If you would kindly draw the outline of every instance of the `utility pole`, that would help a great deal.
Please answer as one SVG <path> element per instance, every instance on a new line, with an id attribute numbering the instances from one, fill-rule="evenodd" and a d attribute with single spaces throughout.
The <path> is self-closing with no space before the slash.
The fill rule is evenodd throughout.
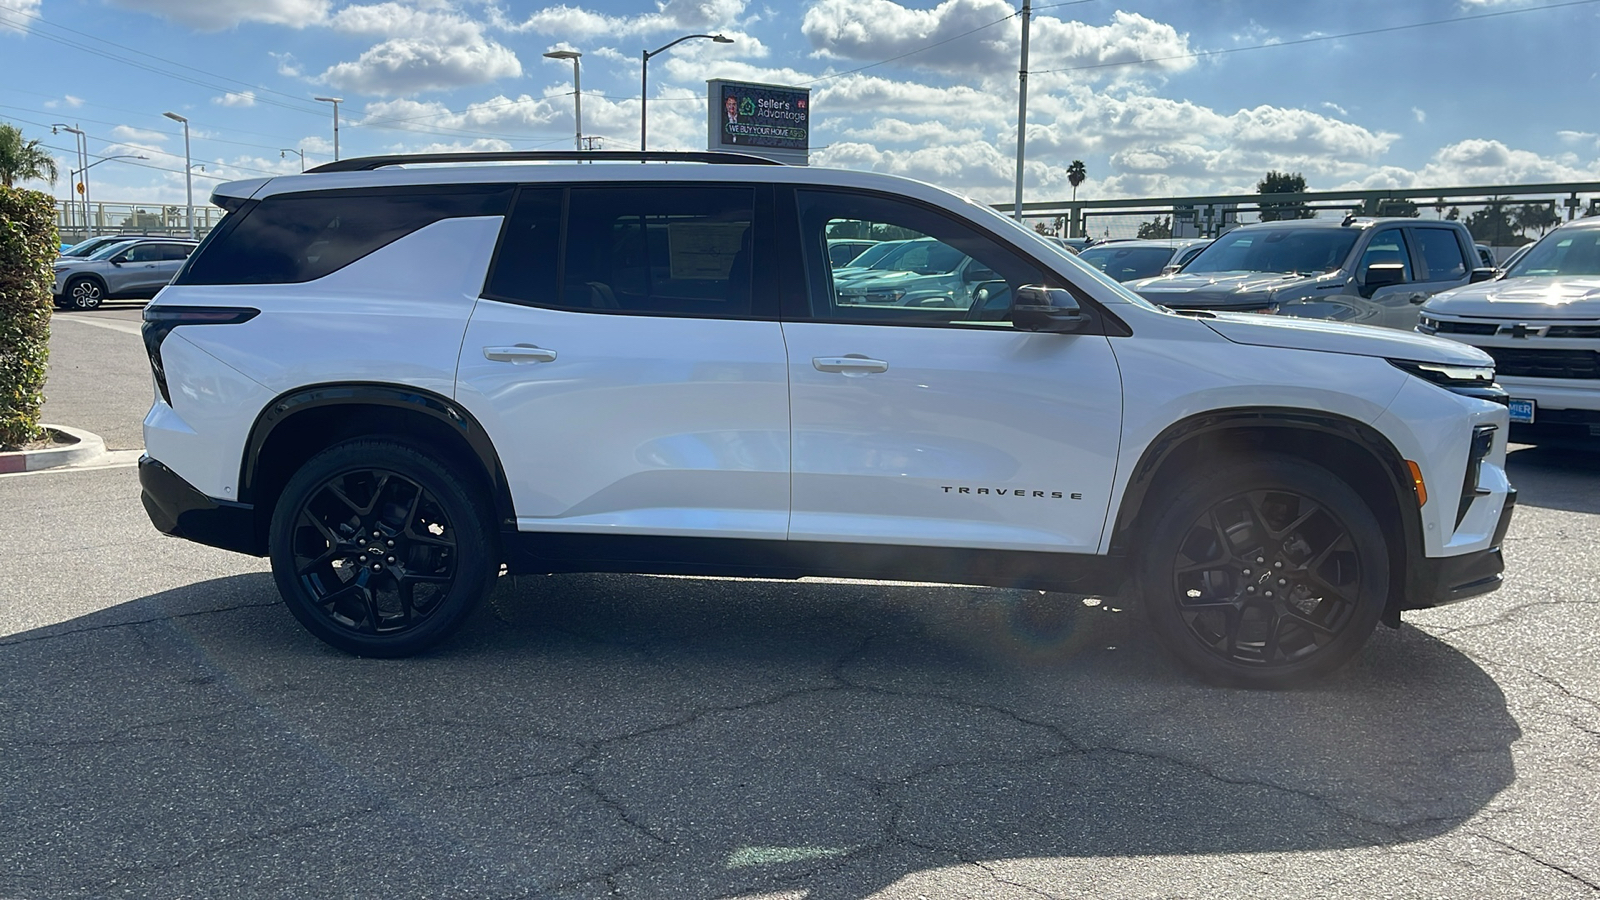
<path id="1" fill-rule="evenodd" d="M 186 216 L 188 236 L 192 241 L 195 237 L 195 229 L 192 186 L 192 173 L 193 165 L 190 149 L 190 129 L 189 120 L 185 117 L 169 111 L 162 114 L 166 117 L 181 123 L 184 128 L 186 169 L 185 167 L 186 189 Z"/>
<path id="2" fill-rule="evenodd" d="M 327 102 L 333 105 L 333 126 L 334 160 L 338 161 L 340 157 L 339 153 L 339 104 L 343 102 L 343 98 L 323 97 L 314 97 L 314 100 L 320 102 Z"/>
<path id="3" fill-rule="evenodd" d="M 1019 73 L 1019 93 L 1016 162 L 1014 218 L 1020 223 L 1022 219 L 1027 87 L 1031 9 L 1031 0 L 1023 0 L 1021 14 L 1021 51 Z"/>

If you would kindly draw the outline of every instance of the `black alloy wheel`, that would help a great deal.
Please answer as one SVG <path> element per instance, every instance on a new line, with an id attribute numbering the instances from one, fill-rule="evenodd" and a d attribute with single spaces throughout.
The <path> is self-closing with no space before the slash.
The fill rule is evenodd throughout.
<path id="1" fill-rule="evenodd" d="M 1294 458 L 1272 457 L 1228 469 L 1178 494 L 1153 532 L 1151 552 L 1141 573 L 1152 623 L 1163 640 L 1180 658 L 1211 680 L 1248 686 L 1281 687 L 1303 682 L 1340 666 L 1361 647 L 1380 617 L 1387 599 L 1389 558 L 1379 524 L 1356 493 L 1326 470 Z"/>
<path id="2" fill-rule="evenodd" d="M 270 553 L 275 581 L 293 613 L 315 635 L 336 647 L 358 655 L 389 657 L 410 655 L 435 644 L 456 628 L 490 589 L 498 560 L 492 554 L 485 506 L 469 488 L 432 456 L 402 443 L 384 440 L 363 440 L 341 443 L 313 457 L 289 480 L 273 515 Z"/>
<path id="3" fill-rule="evenodd" d="M 105 298 L 104 290 L 99 281 L 90 277 L 80 276 L 69 281 L 65 287 L 64 293 L 70 308 L 85 310 L 92 310 L 98 308 Z"/>

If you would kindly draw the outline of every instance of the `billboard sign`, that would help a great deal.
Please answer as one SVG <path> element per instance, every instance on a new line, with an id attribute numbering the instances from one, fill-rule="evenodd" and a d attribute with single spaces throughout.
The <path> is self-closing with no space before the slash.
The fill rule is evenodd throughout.
<path id="1" fill-rule="evenodd" d="M 708 82 L 708 149 L 751 153 L 790 163 L 805 163 L 809 145 L 810 102 L 809 89 L 715 79 Z"/>

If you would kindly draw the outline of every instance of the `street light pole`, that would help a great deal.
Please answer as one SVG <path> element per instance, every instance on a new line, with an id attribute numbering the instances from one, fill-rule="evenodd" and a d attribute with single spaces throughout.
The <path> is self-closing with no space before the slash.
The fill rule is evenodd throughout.
<path id="1" fill-rule="evenodd" d="M 653 51 L 643 51 L 641 65 L 641 151 L 647 150 L 647 110 L 648 88 L 648 63 L 651 57 L 658 55 L 684 41 L 695 39 L 709 39 L 716 43 L 734 43 L 733 39 L 720 34 L 693 34 L 683 36 Z"/>
<path id="2" fill-rule="evenodd" d="M 1031 6 L 1031 0 L 1023 0 L 1021 15 L 1022 30 L 1021 37 L 1021 52 L 1019 72 L 1019 95 L 1016 160 L 1014 218 L 1020 223 L 1022 219 L 1026 113 L 1027 84 Z"/>
<path id="3" fill-rule="evenodd" d="M 574 73 L 575 131 L 575 150 L 583 151 L 583 144 L 581 114 L 581 87 L 580 64 L 581 52 L 568 50 L 559 50 L 543 53 L 544 58 L 558 59 L 570 59 L 573 64 Z"/>
<path id="4" fill-rule="evenodd" d="M 195 234 L 192 181 L 192 162 L 190 146 L 190 135 L 189 120 L 185 117 L 169 111 L 162 114 L 166 117 L 183 124 L 184 128 L 186 166 L 185 170 L 186 188 L 186 216 L 188 237 L 193 241 Z"/>
<path id="5" fill-rule="evenodd" d="M 291 152 L 296 152 L 300 158 L 300 169 L 303 174 L 305 170 L 305 159 L 303 149 L 285 148 L 280 150 L 280 158 L 286 158 L 286 153 Z"/>
<path id="6" fill-rule="evenodd" d="M 52 123 L 52 133 L 57 133 L 57 129 L 63 130 L 75 134 L 75 147 L 78 160 L 78 171 L 82 172 L 88 168 L 87 152 L 87 136 L 81 129 L 61 123 Z M 91 227 L 89 220 L 89 209 L 87 196 L 87 180 L 84 192 L 79 192 L 76 187 L 77 183 L 76 175 L 72 175 L 72 183 L 69 187 L 69 193 L 78 193 L 81 202 L 82 224 L 85 230 L 84 238 L 89 237 L 88 231 Z M 68 210 L 74 209 L 73 205 L 69 204 Z"/>
<path id="7" fill-rule="evenodd" d="M 339 146 L 339 104 L 343 102 L 343 98 L 323 97 L 315 97 L 314 100 L 321 102 L 327 102 L 333 104 L 333 127 L 334 149 L 334 160 L 338 161 L 340 157 Z"/>

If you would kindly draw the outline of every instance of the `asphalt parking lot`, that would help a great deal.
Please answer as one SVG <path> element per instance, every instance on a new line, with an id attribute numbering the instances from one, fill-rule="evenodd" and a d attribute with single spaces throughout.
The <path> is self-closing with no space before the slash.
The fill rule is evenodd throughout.
<path id="1" fill-rule="evenodd" d="M 129 465 L 0 477 L 0 785 L 0 897 L 574 897 L 696 898 L 1241 897 L 1585 897 L 1600 893 L 1600 666 L 1600 451 L 1536 447 L 1512 453 L 1520 506 L 1506 545 L 1508 581 L 1500 592 L 1381 628 L 1355 663 L 1315 690 L 1253 693 L 1200 686 L 1166 659 L 1127 600 L 948 586 L 607 576 L 508 577 L 455 641 L 417 660 L 347 658 L 308 636 L 280 605 L 263 561 L 165 538 L 149 527 Z M 134 304 L 56 317 L 46 419 L 99 432 L 113 449 L 136 449 L 150 390 Z"/>

